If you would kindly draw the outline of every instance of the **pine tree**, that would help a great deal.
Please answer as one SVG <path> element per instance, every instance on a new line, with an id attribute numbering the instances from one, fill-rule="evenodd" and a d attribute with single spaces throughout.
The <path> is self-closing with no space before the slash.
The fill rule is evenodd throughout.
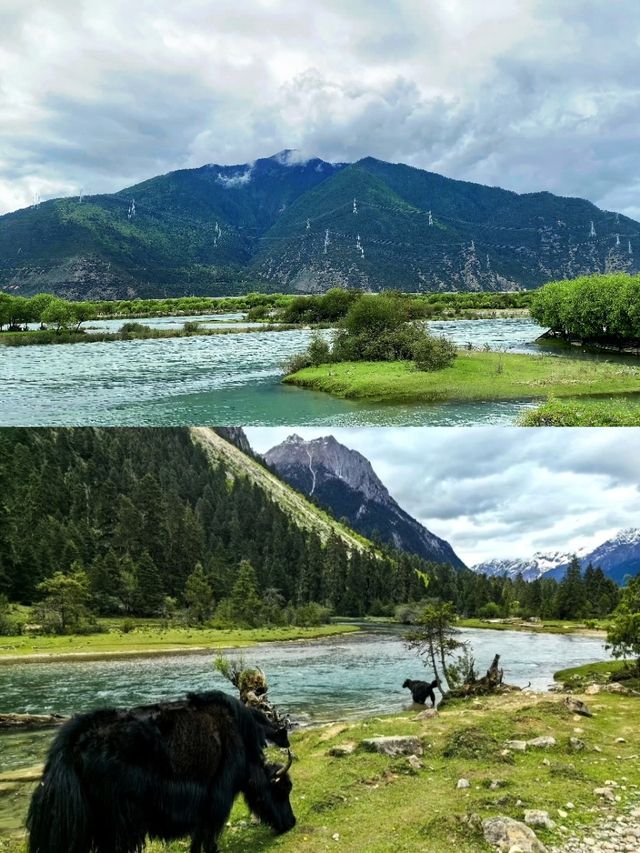
<path id="1" fill-rule="evenodd" d="M 197 624 L 202 624 L 211 616 L 213 609 L 213 591 L 202 564 L 199 561 L 195 566 L 193 571 L 187 579 L 184 592 L 184 597 L 190 619 Z"/>
<path id="2" fill-rule="evenodd" d="M 136 585 L 135 602 L 135 610 L 138 615 L 145 616 L 156 616 L 161 610 L 164 599 L 164 591 L 161 576 L 155 564 L 147 551 L 143 551 L 135 566 Z"/>

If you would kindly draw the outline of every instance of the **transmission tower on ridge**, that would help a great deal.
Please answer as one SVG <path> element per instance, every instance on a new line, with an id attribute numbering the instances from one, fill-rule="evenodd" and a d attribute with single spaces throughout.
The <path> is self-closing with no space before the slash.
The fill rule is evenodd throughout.
<path id="1" fill-rule="evenodd" d="M 432 212 L 430 209 L 428 212 L 428 223 L 429 227 L 432 227 L 433 225 L 433 221 Z"/>
<path id="2" fill-rule="evenodd" d="M 357 215 L 358 211 L 357 202 L 356 198 L 354 196 L 353 203 L 353 214 L 356 215 Z"/>
<path id="3" fill-rule="evenodd" d="M 590 225 L 590 232 L 589 236 L 593 238 L 594 237 L 596 237 L 596 231 L 595 229 L 593 220 L 591 220 Z"/>
<path id="4" fill-rule="evenodd" d="M 328 249 L 328 247 L 330 243 L 329 234 L 329 229 L 326 229 L 325 233 L 324 244 L 323 252 L 326 256 Z"/>

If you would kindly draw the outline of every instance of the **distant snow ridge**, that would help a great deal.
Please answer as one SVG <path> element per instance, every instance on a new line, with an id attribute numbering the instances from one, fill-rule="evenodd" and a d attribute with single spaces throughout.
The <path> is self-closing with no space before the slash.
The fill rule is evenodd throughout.
<path id="1" fill-rule="evenodd" d="M 586 548 L 579 549 L 575 554 L 583 571 L 589 564 L 601 568 L 605 574 L 617 582 L 622 584 L 627 575 L 635 575 L 640 573 L 640 528 L 629 528 L 623 530 L 591 551 Z M 482 573 L 488 576 L 498 576 L 505 575 L 514 579 L 520 573 L 525 580 L 533 580 L 544 576 L 558 579 L 564 575 L 574 553 L 554 552 L 538 552 L 528 559 L 493 559 L 484 561 L 471 567 L 473 571 Z"/>

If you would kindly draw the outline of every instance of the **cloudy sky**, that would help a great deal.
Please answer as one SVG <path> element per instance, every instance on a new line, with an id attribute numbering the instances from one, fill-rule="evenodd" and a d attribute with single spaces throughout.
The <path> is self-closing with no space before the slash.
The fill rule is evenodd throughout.
<path id="1" fill-rule="evenodd" d="M 448 540 L 468 566 L 490 557 L 529 557 L 536 551 L 572 551 L 584 546 L 595 547 L 623 528 L 640 526 L 640 429 L 521 429 L 485 428 L 454 429 L 446 428 L 331 429 L 337 440 L 365 455 L 398 504 L 436 534 Z M 247 428 L 247 434 L 254 449 L 264 452 L 291 434 L 291 428 Z M 326 429 L 299 428 L 294 431 L 308 440 L 328 433 Z"/>
<path id="2" fill-rule="evenodd" d="M 31 203 L 34 197 L 110 191 L 165 171 L 211 162 L 240 163 L 290 147 L 331 160 L 353 160 L 366 155 L 413 164 L 452 176 L 524 191 L 542 190 L 586 197 L 603 207 L 640 217 L 640 4 L 634 0 L 390 0 L 180 0 L 2 0 L 0 14 L 0 213 Z"/>

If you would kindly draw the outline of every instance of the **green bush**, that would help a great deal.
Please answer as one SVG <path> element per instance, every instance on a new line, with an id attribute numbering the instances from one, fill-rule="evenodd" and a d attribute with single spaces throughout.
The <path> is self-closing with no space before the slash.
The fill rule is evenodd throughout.
<path id="1" fill-rule="evenodd" d="M 312 338 L 307 349 L 307 355 L 311 365 L 315 366 L 331 362 L 333 358 L 329 342 L 319 335 L 315 334 Z"/>
<path id="2" fill-rule="evenodd" d="M 426 335 L 416 340 L 412 348 L 412 355 L 416 368 L 421 371 L 434 371 L 443 369 L 452 365 L 457 356 L 457 349 L 454 343 L 444 337 L 434 337 Z"/>
<path id="3" fill-rule="evenodd" d="M 589 342 L 613 343 L 617 345 L 637 343 L 640 339 L 640 275 L 630 275 L 623 273 L 585 276 L 572 280 L 553 282 L 544 286 L 534 293 L 530 309 L 532 317 L 541 325 L 564 337 Z"/>

